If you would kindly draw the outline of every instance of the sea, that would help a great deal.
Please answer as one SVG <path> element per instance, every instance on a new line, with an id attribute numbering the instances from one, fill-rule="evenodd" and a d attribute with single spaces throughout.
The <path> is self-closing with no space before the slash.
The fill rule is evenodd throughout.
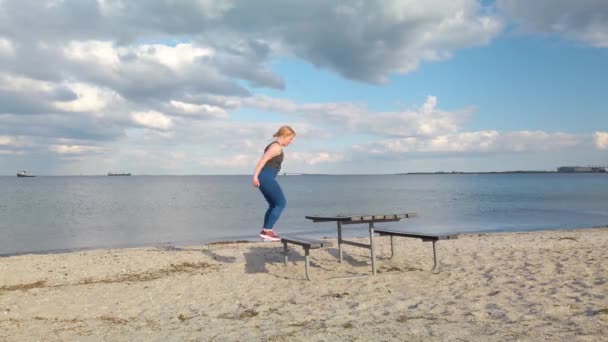
<path id="1" fill-rule="evenodd" d="M 45 253 L 100 248 L 194 245 L 216 241 L 239 240 L 257 241 L 267 204 L 258 189 L 252 187 L 250 175 L 218 176 L 118 176 L 41 176 L 32 178 L 0 177 L 0 256 L 33 253 Z M 278 177 L 288 202 L 287 207 L 274 229 L 280 233 L 315 238 L 336 236 L 335 223 L 314 223 L 304 217 L 308 215 L 341 215 L 415 213 L 416 217 L 376 226 L 417 232 L 454 233 L 525 231 L 601 227 L 608 227 L 608 174 L 596 173 L 565 174 L 561 173 L 482 173 L 476 174 L 335 175 L 287 175 Z M 366 225 L 347 225 L 344 230 L 345 237 L 364 236 L 368 233 Z"/>

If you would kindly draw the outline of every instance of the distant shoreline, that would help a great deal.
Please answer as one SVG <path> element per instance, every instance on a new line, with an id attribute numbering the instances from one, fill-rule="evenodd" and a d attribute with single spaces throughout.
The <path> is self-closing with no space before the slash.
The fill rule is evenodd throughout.
<path id="1" fill-rule="evenodd" d="M 438 171 L 436 172 L 417 172 L 399 173 L 396 175 L 438 175 L 461 174 L 519 174 L 523 173 L 527 174 L 532 173 L 532 174 L 541 173 L 564 173 L 566 172 L 548 171 L 481 171 L 477 172 L 473 171 L 469 172 L 457 171 L 448 172 Z M 576 172 L 579 173 L 581 172 Z"/>
<path id="2" fill-rule="evenodd" d="M 440 171 L 436 172 L 417 172 L 401 173 L 397 173 L 397 175 L 438 175 L 461 174 L 543 174 L 547 173 L 564 174 L 579 174 L 583 173 L 587 174 L 592 173 L 605 173 L 607 172 L 595 171 L 581 171 L 571 172 L 549 171 L 536 171 L 530 170 L 532 171 L 489 171 L 481 172 L 483 171 L 475 172 L 463 172 L 459 171 L 445 172 Z"/>

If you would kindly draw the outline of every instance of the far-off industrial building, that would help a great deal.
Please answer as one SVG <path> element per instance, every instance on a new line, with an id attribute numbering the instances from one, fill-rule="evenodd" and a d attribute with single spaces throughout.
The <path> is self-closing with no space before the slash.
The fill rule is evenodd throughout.
<path id="1" fill-rule="evenodd" d="M 560 167 L 556 170 L 559 172 L 569 173 L 584 172 L 599 172 L 603 173 L 608 172 L 608 167 L 598 167 L 592 166 L 588 167 L 578 166 L 563 166 L 565 167 Z"/>

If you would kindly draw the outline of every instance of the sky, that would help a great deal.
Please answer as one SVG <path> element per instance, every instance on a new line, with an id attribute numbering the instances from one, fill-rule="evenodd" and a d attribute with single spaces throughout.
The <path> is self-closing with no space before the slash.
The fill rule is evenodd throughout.
<path id="1" fill-rule="evenodd" d="M 561 166 L 608 166 L 608 2 L 604 0 L 507 0 L 485 1 L 463 0 L 289 0 L 0 0 L 0 175 L 12 175 L 24 169 L 35 175 L 97 175 L 122 171 L 140 175 L 250 174 L 273 134 L 281 125 L 290 125 L 298 133 L 293 143 L 285 148 L 284 173 L 379 174 L 417 172 L 553 170 Z"/>

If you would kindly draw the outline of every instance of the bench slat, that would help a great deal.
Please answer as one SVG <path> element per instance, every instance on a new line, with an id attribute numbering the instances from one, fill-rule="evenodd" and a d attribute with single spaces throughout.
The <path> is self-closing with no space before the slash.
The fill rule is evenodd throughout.
<path id="1" fill-rule="evenodd" d="M 281 238 L 281 242 L 285 242 L 302 246 L 307 246 L 312 249 L 327 247 L 331 247 L 334 245 L 330 242 L 326 242 L 324 241 L 305 238 L 300 237 L 284 236 Z"/>
<path id="2" fill-rule="evenodd" d="M 291 241 L 295 241 L 303 243 L 317 244 L 321 244 L 324 242 L 323 241 L 315 239 L 305 238 L 307 237 L 291 236 L 283 236 L 284 239 Z"/>
<path id="3" fill-rule="evenodd" d="M 387 235 L 400 236 L 405 237 L 418 238 L 422 239 L 426 241 L 432 241 L 443 240 L 456 239 L 458 235 L 441 235 L 431 234 L 417 233 L 401 231 L 386 229 L 375 229 L 375 232 L 381 235 Z"/>

